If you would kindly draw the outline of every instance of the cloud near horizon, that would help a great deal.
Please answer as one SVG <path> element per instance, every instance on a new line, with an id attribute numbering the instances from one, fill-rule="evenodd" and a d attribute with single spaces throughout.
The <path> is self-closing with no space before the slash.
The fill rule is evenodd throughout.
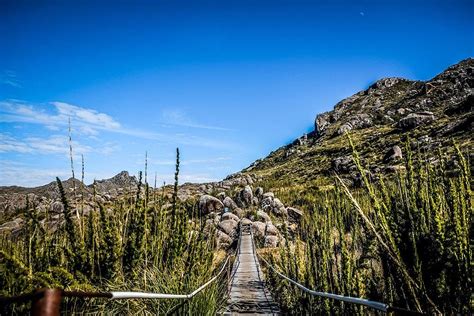
<path id="1" fill-rule="evenodd" d="M 9 186 L 13 185 L 27 187 L 34 187 L 44 185 L 54 181 L 55 177 L 58 177 L 62 180 L 67 180 L 72 176 L 71 171 L 67 169 L 50 169 L 52 168 L 41 169 L 33 168 L 25 164 L 14 161 L 6 160 L 0 160 L 0 177 L 3 181 L 0 185 Z M 188 173 L 180 176 L 179 183 L 194 182 L 202 183 L 205 182 L 217 181 L 221 180 L 207 173 Z M 170 184 L 174 182 L 174 175 L 172 171 L 168 173 L 156 173 L 157 183 L 157 187 L 161 187 L 163 183 Z M 107 179 L 112 177 L 116 174 L 104 173 L 96 173 L 86 172 L 86 185 L 91 184 L 95 178 L 97 180 Z M 155 173 L 149 175 L 148 181 L 150 185 L 154 185 Z"/>
<path id="2" fill-rule="evenodd" d="M 22 100 L 9 99 L 0 102 L 0 123 L 25 123 L 41 125 L 47 129 L 53 131 L 57 131 L 67 126 L 70 119 L 73 132 L 92 137 L 98 135 L 100 131 L 114 133 L 171 144 L 215 148 L 229 148 L 235 145 L 209 138 L 204 138 L 192 134 L 180 133 L 160 133 L 134 128 L 126 127 L 109 115 L 95 110 L 70 104 L 68 103 L 55 101 L 44 104 L 32 104 Z M 227 129 L 198 124 L 188 119 L 185 113 L 179 110 L 168 114 L 170 123 L 179 126 L 186 126 L 192 128 L 200 128 L 225 130 Z M 52 108 L 54 113 L 50 113 Z M 50 110 L 46 111 L 45 107 Z"/>
<path id="3" fill-rule="evenodd" d="M 52 114 L 46 111 L 38 105 L 33 105 L 21 100 L 11 100 L 0 101 L 0 122 L 13 122 L 37 124 L 43 125 L 51 130 L 58 130 L 60 127 L 67 126 L 69 119 L 73 122 L 73 126 L 77 127 L 79 132 L 88 135 L 94 135 L 98 134 L 98 130 L 113 131 L 121 129 L 121 124 L 105 113 L 101 113 L 95 110 L 81 107 L 62 102 L 50 102 L 46 104 L 49 109 L 52 106 L 56 113 Z"/>
<path id="4" fill-rule="evenodd" d="M 235 149 L 236 145 L 214 138 L 214 133 L 209 133 L 208 138 L 199 136 L 191 131 L 181 131 L 179 124 L 192 125 L 193 121 L 186 119 L 186 112 L 180 112 L 180 120 L 176 115 L 174 122 L 178 127 L 172 130 L 166 129 L 166 133 L 145 130 L 126 126 L 110 115 L 96 110 L 62 102 L 52 102 L 35 104 L 20 100 L 9 99 L 0 102 L 0 150 L 1 158 L 0 185 L 36 186 L 48 183 L 57 176 L 70 178 L 68 126 L 71 120 L 73 157 L 76 165 L 80 163 L 82 154 L 87 163 L 92 165 L 92 173 L 86 171 L 86 180 L 91 182 L 93 178 L 101 179 L 114 176 L 119 168 L 134 169 L 127 161 L 135 149 L 126 149 L 141 144 L 148 147 L 151 143 L 155 149 L 157 144 L 167 148 L 179 147 L 187 145 L 199 148 L 202 154 L 181 160 L 181 166 L 189 166 L 180 176 L 180 182 L 205 182 L 219 180 L 204 167 L 229 162 L 229 149 Z M 163 156 L 155 151 L 149 159 L 149 165 L 158 172 L 159 184 L 173 181 L 174 159 L 165 160 Z M 56 163 L 45 168 L 41 167 L 49 157 L 62 157 Z M 96 167 L 98 161 L 105 162 L 106 166 Z M 132 137 L 123 140 L 120 135 Z M 192 128 L 205 128 L 198 124 Z M 60 164 L 65 169 L 57 169 Z M 143 150 L 151 149 L 143 146 Z M 118 164 L 119 160 L 125 163 Z"/>

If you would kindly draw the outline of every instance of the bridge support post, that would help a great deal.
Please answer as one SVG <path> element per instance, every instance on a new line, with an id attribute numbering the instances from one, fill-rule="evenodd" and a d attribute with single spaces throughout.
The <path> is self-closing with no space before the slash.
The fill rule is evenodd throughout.
<path id="1" fill-rule="evenodd" d="M 62 289 L 41 289 L 36 292 L 33 299 L 31 313 L 34 316 L 60 316 L 60 309 L 62 294 Z"/>

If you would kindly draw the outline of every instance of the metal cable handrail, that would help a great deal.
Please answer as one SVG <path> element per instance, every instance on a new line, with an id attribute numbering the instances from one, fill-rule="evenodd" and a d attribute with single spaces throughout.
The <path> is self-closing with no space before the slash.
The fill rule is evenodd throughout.
<path id="1" fill-rule="evenodd" d="M 191 299 L 219 277 L 224 271 L 229 262 L 231 254 L 229 255 L 219 271 L 215 276 L 189 294 L 175 294 L 157 293 L 124 291 L 98 292 L 67 291 L 59 289 L 44 289 L 33 293 L 20 295 L 13 297 L 4 297 L 0 296 L 0 303 L 5 304 L 18 303 L 26 301 L 38 300 L 44 297 L 56 296 L 56 299 L 63 297 L 98 298 L 119 299 Z M 397 311 L 406 314 L 423 315 L 423 313 L 413 311 L 397 307 L 394 307 L 384 303 L 361 298 L 340 295 L 331 293 L 315 291 L 308 288 L 278 271 L 256 251 L 256 247 L 254 239 L 253 229 L 250 225 L 250 232 L 253 246 L 254 258 L 259 258 L 272 270 L 278 275 L 311 295 L 333 299 L 349 303 L 361 305 L 383 312 Z M 237 245 L 237 268 L 240 263 L 239 257 L 242 232 L 242 226 L 239 232 L 239 237 Z M 234 267 L 232 275 L 228 281 L 232 282 L 236 271 L 236 267 Z M 268 297 L 265 295 L 268 302 Z"/>
<path id="2" fill-rule="evenodd" d="M 61 297 L 93 298 L 120 299 L 191 299 L 219 277 L 224 271 L 229 262 L 230 256 L 227 256 L 226 260 L 217 274 L 208 281 L 192 292 L 188 294 L 169 294 L 157 293 L 118 291 L 104 292 L 94 292 L 68 291 L 60 289 L 44 289 L 38 290 L 32 293 L 24 294 L 18 296 L 8 297 L 0 296 L 0 305 L 4 307 L 9 304 L 20 303 L 30 301 L 32 301 L 32 315 L 57 315 L 60 313 Z"/>
<path id="3" fill-rule="evenodd" d="M 114 291 L 110 292 L 112 295 L 111 299 L 190 299 L 200 292 L 219 277 L 225 269 L 229 261 L 230 256 L 228 256 L 220 271 L 212 278 L 204 284 L 192 292 L 188 294 L 175 294 L 153 293 L 144 292 Z"/>
<path id="4" fill-rule="evenodd" d="M 380 311 L 387 312 L 390 306 L 384 303 L 383 303 L 360 298 L 350 297 L 330 293 L 311 290 L 307 288 L 301 284 L 293 280 L 279 272 L 260 255 L 258 254 L 256 255 L 271 269 L 278 275 L 297 286 L 304 291 L 312 295 L 317 296 L 329 298 L 351 303 L 367 306 L 375 309 Z"/>
<path id="5" fill-rule="evenodd" d="M 405 309 L 397 307 L 394 307 L 384 303 L 361 298 L 340 295 L 331 293 L 316 291 L 309 289 L 300 283 L 296 281 L 291 279 L 278 271 L 266 260 L 262 256 L 256 252 L 257 256 L 271 269 L 278 275 L 291 283 L 295 285 L 302 290 L 310 294 L 310 295 L 328 298 L 337 300 L 349 303 L 361 305 L 381 311 L 386 313 L 388 312 L 395 311 L 400 312 L 405 314 L 420 315 L 425 315 L 422 313 Z"/>

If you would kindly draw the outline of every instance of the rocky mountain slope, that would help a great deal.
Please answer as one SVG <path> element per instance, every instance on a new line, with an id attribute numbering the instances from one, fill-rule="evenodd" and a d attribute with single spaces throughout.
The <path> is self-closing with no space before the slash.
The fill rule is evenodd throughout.
<path id="1" fill-rule="evenodd" d="M 364 164 L 375 178 L 379 173 L 391 173 L 405 168 L 399 161 L 405 152 L 404 141 L 409 136 L 412 141 L 413 148 L 432 156 L 440 148 L 449 154 L 453 140 L 459 144 L 462 150 L 470 154 L 471 164 L 474 144 L 472 140 L 474 113 L 474 59 L 469 58 L 449 68 L 429 81 L 415 81 L 399 78 L 388 78 L 377 81 L 367 89 L 345 99 L 335 105 L 334 110 L 317 115 L 314 131 L 297 139 L 290 144 L 277 149 L 265 158 L 252 163 L 249 167 L 218 182 L 202 184 L 184 184 L 179 187 L 178 196 L 181 201 L 203 204 L 200 208 L 209 213 L 207 204 L 198 202 L 204 194 L 208 202 L 218 208 L 217 213 L 221 213 L 224 206 L 232 210 L 246 206 L 250 209 L 263 211 L 269 199 L 264 199 L 262 185 L 268 190 L 293 186 L 325 188 L 332 185 L 334 171 L 356 185 L 360 180 L 352 159 L 352 153 L 346 133 L 350 135 L 357 148 Z M 0 230 L 14 231 L 21 228 L 21 219 L 18 215 L 28 202 L 34 204 L 39 210 L 57 212 L 60 207 L 58 190 L 55 181 L 47 185 L 35 188 L 9 187 L 0 187 Z M 93 208 L 93 196 L 100 202 L 107 203 L 130 194 L 136 194 L 138 179 L 124 171 L 109 179 L 97 181 L 93 185 L 85 186 L 79 181 L 70 179 L 62 183 L 70 200 L 83 201 L 85 215 Z M 270 215 L 280 216 L 283 209 L 288 210 L 278 199 L 272 197 L 270 205 L 275 206 L 277 211 L 269 211 Z M 240 196 L 245 189 L 258 198 L 246 204 L 242 202 Z M 160 191 L 168 197 L 171 193 L 171 186 Z M 262 218 L 266 215 L 254 213 L 252 219 Z M 239 214 L 239 218 L 249 217 L 249 214 Z M 223 229 L 227 236 L 233 234 Z M 219 228 L 220 222 L 214 222 Z M 264 222 L 272 222 L 268 218 Z"/>
<path id="2" fill-rule="evenodd" d="M 230 177 L 239 177 L 243 175 L 269 179 L 282 185 L 289 183 L 304 185 L 316 181 L 320 187 L 332 183 L 331 176 L 334 171 L 352 180 L 355 185 L 358 181 L 351 155 L 352 153 L 346 133 L 350 135 L 366 165 L 373 174 L 391 172 L 404 168 L 396 162 L 403 155 L 405 139 L 409 136 L 413 145 L 413 150 L 419 150 L 429 155 L 437 152 L 438 148 L 448 151 L 452 149 L 452 140 L 456 141 L 463 151 L 468 152 L 472 156 L 474 144 L 472 140 L 474 115 L 474 59 L 470 58 L 450 67 L 429 81 L 415 81 L 399 78 L 387 78 L 379 80 L 367 89 L 345 99 L 335 105 L 334 110 L 317 115 L 314 131 L 297 139 L 293 142 L 274 151 L 265 158 L 255 162 L 241 172 Z"/>

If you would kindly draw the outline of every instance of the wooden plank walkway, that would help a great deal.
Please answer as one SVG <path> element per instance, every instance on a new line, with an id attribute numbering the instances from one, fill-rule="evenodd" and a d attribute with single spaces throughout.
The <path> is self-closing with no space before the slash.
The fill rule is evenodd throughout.
<path id="1" fill-rule="evenodd" d="M 252 236 L 249 231 L 241 231 L 240 250 L 233 269 L 230 287 L 230 293 L 226 310 L 223 314 L 226 315 L 253 314 L 264 315 L 278 315 L 280 312 L 278 306 L 273 300 L 271 295 L 265 287 L 263 276 L 258 260 L 254 251 L 254 244 L 252 241 Z"/>

